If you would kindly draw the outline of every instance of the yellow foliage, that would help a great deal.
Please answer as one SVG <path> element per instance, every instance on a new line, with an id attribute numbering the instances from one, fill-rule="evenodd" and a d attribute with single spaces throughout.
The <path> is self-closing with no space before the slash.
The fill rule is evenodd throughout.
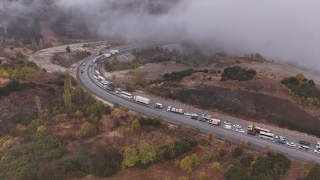
<path id="1" fill-rule="evenodd" d="M 26 130 L 26 126 L 22 125 L 23 124 L 18 124 L 16 127 L 17 130 L 19 131 Z"/>
<path id="2" fill-rule="evenodd" d="M 181 177 L 180 176 L 178 180 L 189 180 L 188 177 L 182 176 Z"/>
<path id="3" fill-rule="evenodd" d="M 83 117 L 83 112 L 81 110 L 77 110 L 75 114 L 77 117 Z"/>
<path id="4" fill-rule="evenodd" d="M 9 78 L 9 73 L 8 75 L 7 71 L 5 71 L 2 73 L 2 77 L 7 78 Z"/>
<path id="5" fill-rule="evenodd" d="M 2 146 L 2 150 L 6 150 L 8 148 L 13 145 L 14 142 L 13 139 L 9 139 L 5 141 Z"/>
<path id="6" fill-rule="evenodd" d="M 42 125 L 38 127 L 37 131 L 45 131 L 47 129 Z"/>
<path id="7" fill-rule="evenodd" d="M 215 171 L 220 171 L 221 167 L 220 168 L 220 163 L 218 162 L 214 162 L 212 165 L 212 169 Z"/>
<path id="8" fill-rule="evenodd" d="M 296 78 L 300 81 L 301 81 L 305 78 L 303 74 L 301 73 L 300 73 L 296 75 Z"/>
<path id="9" fill-rule="evenodd" d="M 192 170 L 193 169 L 192 166 L 191 158 L 188 156 L 185 157 L 185 158 L 181 160 L 180 164 L 180 168 L 188 173 L 190 173 Z"/>

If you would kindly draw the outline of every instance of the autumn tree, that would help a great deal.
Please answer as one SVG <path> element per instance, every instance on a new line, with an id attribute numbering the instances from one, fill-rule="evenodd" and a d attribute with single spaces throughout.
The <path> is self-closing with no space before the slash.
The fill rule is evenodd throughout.
<path id="1" fill-rule="evenodd" d="M 116 79 L 116 74 L 112 74 L 112 79 L 116 80 L 114 79 Z"/>
<path id="2" fill-rule="evenodd" d="M 193 169 L 192 166 L 191 158 L 188 156 L 185 157 L 185 158 L 181 160 L 180 164 L 180 168 L 188 173 L 190 173 L 192 170 Z"/>
<path id="3" fill-rule="evenodd" d="M 122 168 L 124 169 L 128 167 L 133 167 L 136 163 L 137 162 L 139 161 L 139 156 L 137 151 L 135 147 L 133 146 L 128 146 L 123 149 L 123 157 Z"/>
<path id="4" fill-rule="evenodd" d="M 140 143 L 140 147 L 139 154 L 140 160 L 142 164 L 148 164 L 155 161 L 156 159 L 156 151 L 154 147 L 154 146 L 151 145 L 145 141 L 141 141 Z"/>
<path id="5" fill-rule="evenodd" d="M 133 120 L 131 126 L 131 132 L 133 133 L 139 130 L 140 130 L 140 124 L 138 119 L 137 118 Z"/>
<path id="6" fill-rule="evenodd" d="M 76 132 L 76 136 L 79 138 L 86 138 L 91 137 L 95 135 L 96 135 L 96 128 L 92 123 L 86 122 L 84 123 L 83 123 L 80 129 Z"/>
<path id="7" fill-rule="evenodd" d="M 199 179 L 200 180 L 207 180 L 208 179 L 208 175 L 204 172 L 201 172 L 198 177 Z"/>
<path id="8" fill-rule="evenodd" d="M 306 78 L 304 76 L 302 73 L 298 73 L 297 75 L 296 73 L 296 78 L 300 81 L 301 81 Z"/>
<path id="9" fill-rule="evenodd" d="M 220 168 L 220 163 L 218 162 L 214 162 L 212 165 L 212 169 L 215 171 L 220 171 L 221 167 Z"/>
<path id="10" fill-rule="evenodd" d="M 85 95 L 84 96 L 84 92 L 81 86 L 77 86 L 76 88 L 72 90 L 71 94 L 72 98 L 72 102 L 79 105 L 83 104 Z"/>

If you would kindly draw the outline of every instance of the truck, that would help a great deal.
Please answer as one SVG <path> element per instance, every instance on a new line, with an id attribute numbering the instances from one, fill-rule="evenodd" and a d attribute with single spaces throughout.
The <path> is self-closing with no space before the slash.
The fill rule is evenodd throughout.
<path id="1" fill-rule="evenodd" d="M 119 53 L 119 51 L 117 50 L 110 50 L 110 53 L 113 55 L 117 53 Z"/>
<path id="2" fill-rule="evenodd" d="M 205 113 L 201 115 L 200 120 L 205 122 L 211 120 L 212 118 L 216 118 L 215 117 Z"/>
<path id="3" fill-rule="evenodd" d="M 112 54 L 107 53 L 103 55 L 107 58 L 112 56 L 110 55 Z"/>
<path id="4" fill-rule="evenodd" d="M 97 70 L 95 70 L 95 74 L 96 76 L 100 76 L 100 72 Z"/>
<path id="5" fill-rule="evenodd" d="M 263 132 L 270 133 L 271 131 L 271 130 L 263 128 L 256 126 L 255 126 L 252 124 L 248 126 L 247 130 L 250 131 L 255 131 L 257 133 Z"/>
<path id="6" fill-rule="evenodd" d="M 158 103 L 157 103 L 153 106 L 156 108 L 162 109 L 162 104 Z"/>
<path id="7" fill-rule="evenodd" d="M 213 118 L 212 117 L 209 121 L 208 119 L 208 123 L 213 125 L 220 126 L 221 124 L 221 120 Z"/>
<path id="8" fill-rule="evenodd" d="M 134 98 L 134 101 L 143 103 L 148 105 L 149 103 L 150 105 L 150 99 L 140 96 L 134 96 L 133 100 Z"/>

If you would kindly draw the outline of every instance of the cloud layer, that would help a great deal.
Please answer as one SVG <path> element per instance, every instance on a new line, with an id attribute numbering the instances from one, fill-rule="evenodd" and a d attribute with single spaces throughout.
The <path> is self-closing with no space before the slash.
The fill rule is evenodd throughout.
<path id="1" fill-rule="evenodd" d="M 197 0 L 114 0 L 53 0 L 34 0 L 33 5 L 39 9 L 38 1 L 46 2 L 63 12 L 72 13 L 74 18 L 80 18 L 91 32 L 101 37 L 120 38 L 129 41 L 166 40 L 178 39 L 189 40 L 198 44 L 205 44 L 213 48 L 223 50 L 229 54 L 238 55 L 243 55 L 246 53 L 254 53 L 258 52 L 268 59 L 287 61 L 298 65 L 320 69 L 320 1 L 289 1 L 284 0 L 276 1 L 247 1 L 237 0 L 231 1 Z M 30 8 L 21 8 L 21 5 L 14 5 L 21 11 L 30 11 Z M 0 5 L 0 10 L 4 9 Z"/>

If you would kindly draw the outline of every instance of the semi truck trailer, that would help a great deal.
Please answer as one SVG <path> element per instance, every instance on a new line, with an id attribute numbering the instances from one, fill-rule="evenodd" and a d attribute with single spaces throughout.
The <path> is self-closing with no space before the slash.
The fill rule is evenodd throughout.
<path id="1" fill-rule="evenodd" d="M 134 101 L 143 103 L 148 105 L 149 103 L 150 105 L 150 99 L 140 96 L 134 96 L 133 100 L 134 98 Z"/>

